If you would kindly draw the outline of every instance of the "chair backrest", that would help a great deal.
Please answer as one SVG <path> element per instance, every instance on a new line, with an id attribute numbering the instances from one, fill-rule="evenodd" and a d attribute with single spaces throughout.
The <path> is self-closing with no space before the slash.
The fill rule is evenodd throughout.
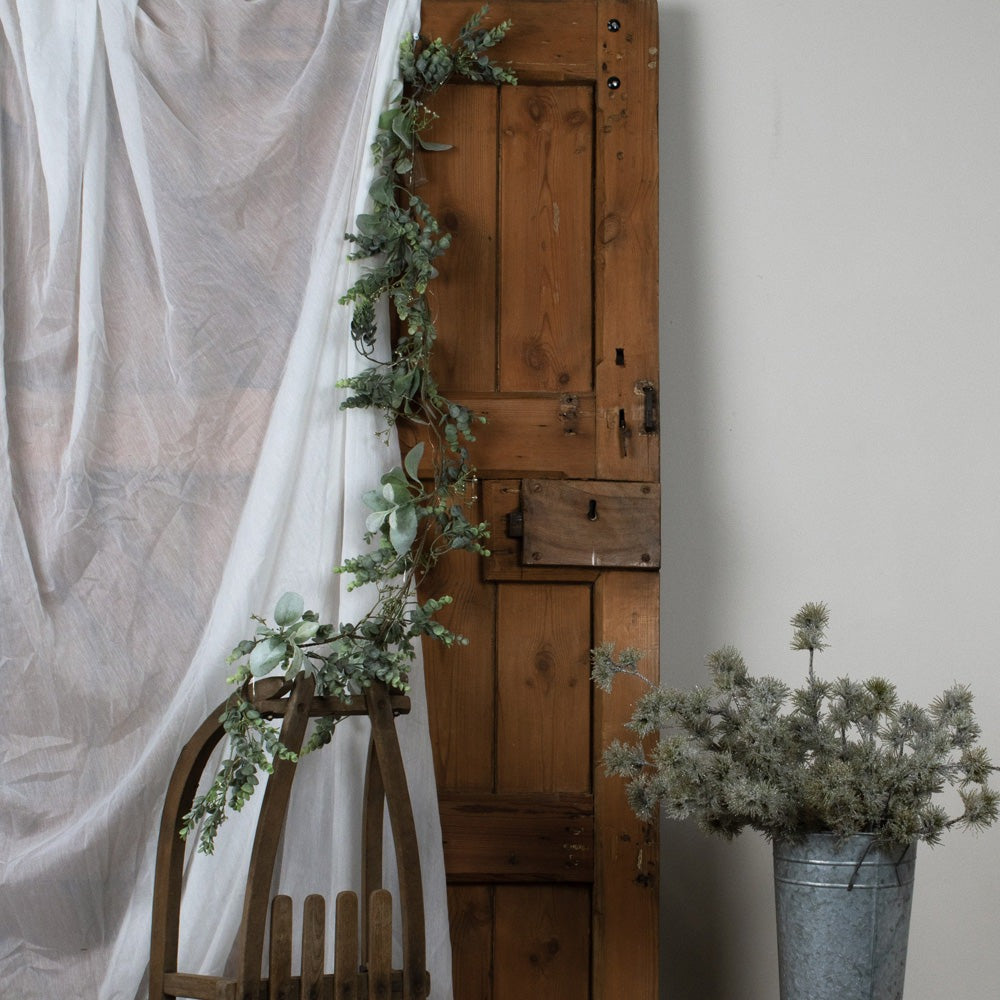
<path id="1" fill-rule="evenodd" d="M 266 717 L 282 718 L 280 742 L 297 753 L 301 748 L 310 717 L 367 715 L 372 725 L 365 781 L 362 827 L 363 832 L 361 937 L 359 941 L 358 898 L 352 893 L 340 893 L 336 903 L 335 969 L 332 975 L 325 973 L 325 899 L 319 895 L 308 896 L 303 911 L 301 975 L 292 977 L 292 903 L 290 897 L 277 895 L 270 907 L 269 977 L 260 976 L 273 872 L 296 769 L 294 762 L 278 759 L 266 782 L 249 864 L 242 918 L 236 944 L 236 978 L 183 972 L 177 968 L 184 844 L 178 833 L 194 799 L 203 770 L 224 733 L 220 720 L 229 700 L 208 717 L 181 752 L 169 784 L 161 818 L 154 889 L 150 961 L 150 1000 L 189 997 L 198 1000 L 299 1000 L 332 996 L 337 1000 L 395 997 L 422 1000 L 430 993 L 426 967 L 422 885 L 415 827 L 395 724 L 395 716 L 409 712 L 409 700 L 377 682 L 351 702 L 315 696 L 313 678 L 303 673 L 290 683 L 277 678 L 263 680 L 232 697 L 245 697 Z M 391 969 L 391 897 L 382 887 L 383 815 L 387 808 L 393 836 L 400 891 L 404 968 Z"/>

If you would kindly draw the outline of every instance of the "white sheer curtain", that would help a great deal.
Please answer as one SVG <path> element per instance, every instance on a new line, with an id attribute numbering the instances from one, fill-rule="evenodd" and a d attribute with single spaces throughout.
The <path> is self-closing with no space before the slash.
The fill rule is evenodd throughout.
<path id="1" fill-rule="evenodd" d="M 346 333 L 350 315 L 335 301 L 353 280 L 343 235 L 364 203 L 370 172 L 370 129 L 389 88 L 399 41 L 418 16 L 413 0 L 0 0 L 0 155 L 3 310 L 0 427 L 0 742 L 0 995 L 16 1000 L 131 1000 L 145 989 L 154 842 L 165 784 L 181 744 L 225 693 L 226 654 L 284 590 L 298 590 L 326 621 L 349 620 L 365 597 L 346 594 L 331 568 L 362 543 L 360 496 L 398 456 L 375 442 L 372 415 L 340 409 L 335 380 L 362 367 Z M 345 725 L 328 748 L 302 764 L 283 854 L 280 886 L 294 896 L 357 886 L 358 787 L 366 735 Z M 223 826 L 215 857 L 192 856 L 187 868 L 181 951 L 187 971 L 222 971 L 238 924 L 253 808 Z M 429 744 L 419 675 L 414 677 L 415 713 L 401 723 L 424 858 L 429 955 L 435 997 L 451 996 L 446 910 Z"/>

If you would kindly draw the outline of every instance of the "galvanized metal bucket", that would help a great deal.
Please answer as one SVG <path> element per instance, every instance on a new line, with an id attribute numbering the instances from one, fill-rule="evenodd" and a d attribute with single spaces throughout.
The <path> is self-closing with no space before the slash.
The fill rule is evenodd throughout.
<path id="1" fill-rule="evenodd" d="M 888 851 L 873 847 L 871 837 L 864 835 L 851 837 L 840 843 L 833 834 L 813 834 L 800 843 L 775 842 L 773 849 L 781 1000 L 902 1000 L 917 842 Z"/>

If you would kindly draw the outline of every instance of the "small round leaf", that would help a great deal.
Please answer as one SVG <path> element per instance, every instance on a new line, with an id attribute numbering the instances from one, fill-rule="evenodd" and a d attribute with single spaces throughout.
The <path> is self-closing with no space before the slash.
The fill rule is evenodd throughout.
<path id="1" fill-rule="evenodd" d="M 254 677 L 262 677 L 269 673 L 285 659 L 285 642 L 281 637 L 272 636 L 259 643 L 250 655 L 249 666 L 251 673 Z"/>
<path id="2" fill-rule="evenodd" d="M 301 596 L 293 592 L 286 592 L 279 600 L 275 608 L 274 615 L 275 622 L 280 626 L 284 627 L 292 624 L 301 618 L 304 610 L 304 602 Z"/>

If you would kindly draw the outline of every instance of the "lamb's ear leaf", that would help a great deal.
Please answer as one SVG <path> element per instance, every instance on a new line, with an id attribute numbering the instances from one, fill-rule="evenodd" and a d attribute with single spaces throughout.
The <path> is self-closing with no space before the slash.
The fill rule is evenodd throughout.
<path id="1" fill-rule="evenodd" d="M 385 175 L 381 175 L 370 185 L 369 192 L 376 203 L 388 206 L 393 203 L 393 184 L 391 178 Z"/>
<path id="2" fill-rule="evenodd" d="M 373 534 L 379 531 L 390 513 L 389 509 L 376 511 L 368 515 L 366 519 L 366 531 Z"/>
<path id="3" fill-rule="evenodd" d="M 421 148 L 427 151 L 446 151 L 454 147 L 450 144 L 436 142 L 424 139 L 417 133 L 417 140 Z"/>
<path id="4" fill-rule="evenodd" d="M 404 461 L 404 465 L 406 472 L 413 481 L 419 481 L 418 471 L 420 462 L 424 451 L 424 442 L 418 442 L 406 455 Z"/>
<path id="5" fill-rule="evenodd" d="M 394 506 L 406 503 L 410 500 L 410 488 L 406 476 L 401 468 L 396 467 L 382 477 L 383 486 L 382 491 L 383 496 L 388 503 Z"/>
<path id="6" fill-rule="evenodd" d="M 412 149 L 413 130 L 412 123 L 408 115 L 402 111 L 398 111 L 392 118 L 391 127 L 393 132 L 400 140 L 407 149 Z"/>
<path id="7" fill-rule="evenodd" d="M 290 679 L 295 677 L 301 671 L 304 659 L 304 654 L 299 646 L 295 645 L 286 670 L 286 677 Z"/>
<path id="8" fill-rule="evenodd" d="M 387 508 L 387 503 L 385 498 L 380 491 L 372 490 L 365 492 L 362 498 L 363 503 L 373 511 L 385 511 Z"/>
<path id="9" fill-rule="evenodd" d="M 292 592 L 286 592 L 279 600 L 275 608 L 274 615 L 275 622 L 282 628 L 292 624 L 300 619 L 305 609 L 303 599 L 299 594 Z"/>
<path id="10" fill-rule="evenodd" d="M 415 508 L 411 505 L 397 507 L 389 516 L 390 534 L 390 541 L 394 549 L 399 556 L 404 556 L 411 548 L 416 536 L 418 520 Z"/>
<path id="11" fill-rule="evenodd" d="M 359 214 L 355 220 L 358 230 L 363 236 L 372 237 L 377 235 L 381 227 L 381 222 L 378 216 L 373 214 Z"/>

